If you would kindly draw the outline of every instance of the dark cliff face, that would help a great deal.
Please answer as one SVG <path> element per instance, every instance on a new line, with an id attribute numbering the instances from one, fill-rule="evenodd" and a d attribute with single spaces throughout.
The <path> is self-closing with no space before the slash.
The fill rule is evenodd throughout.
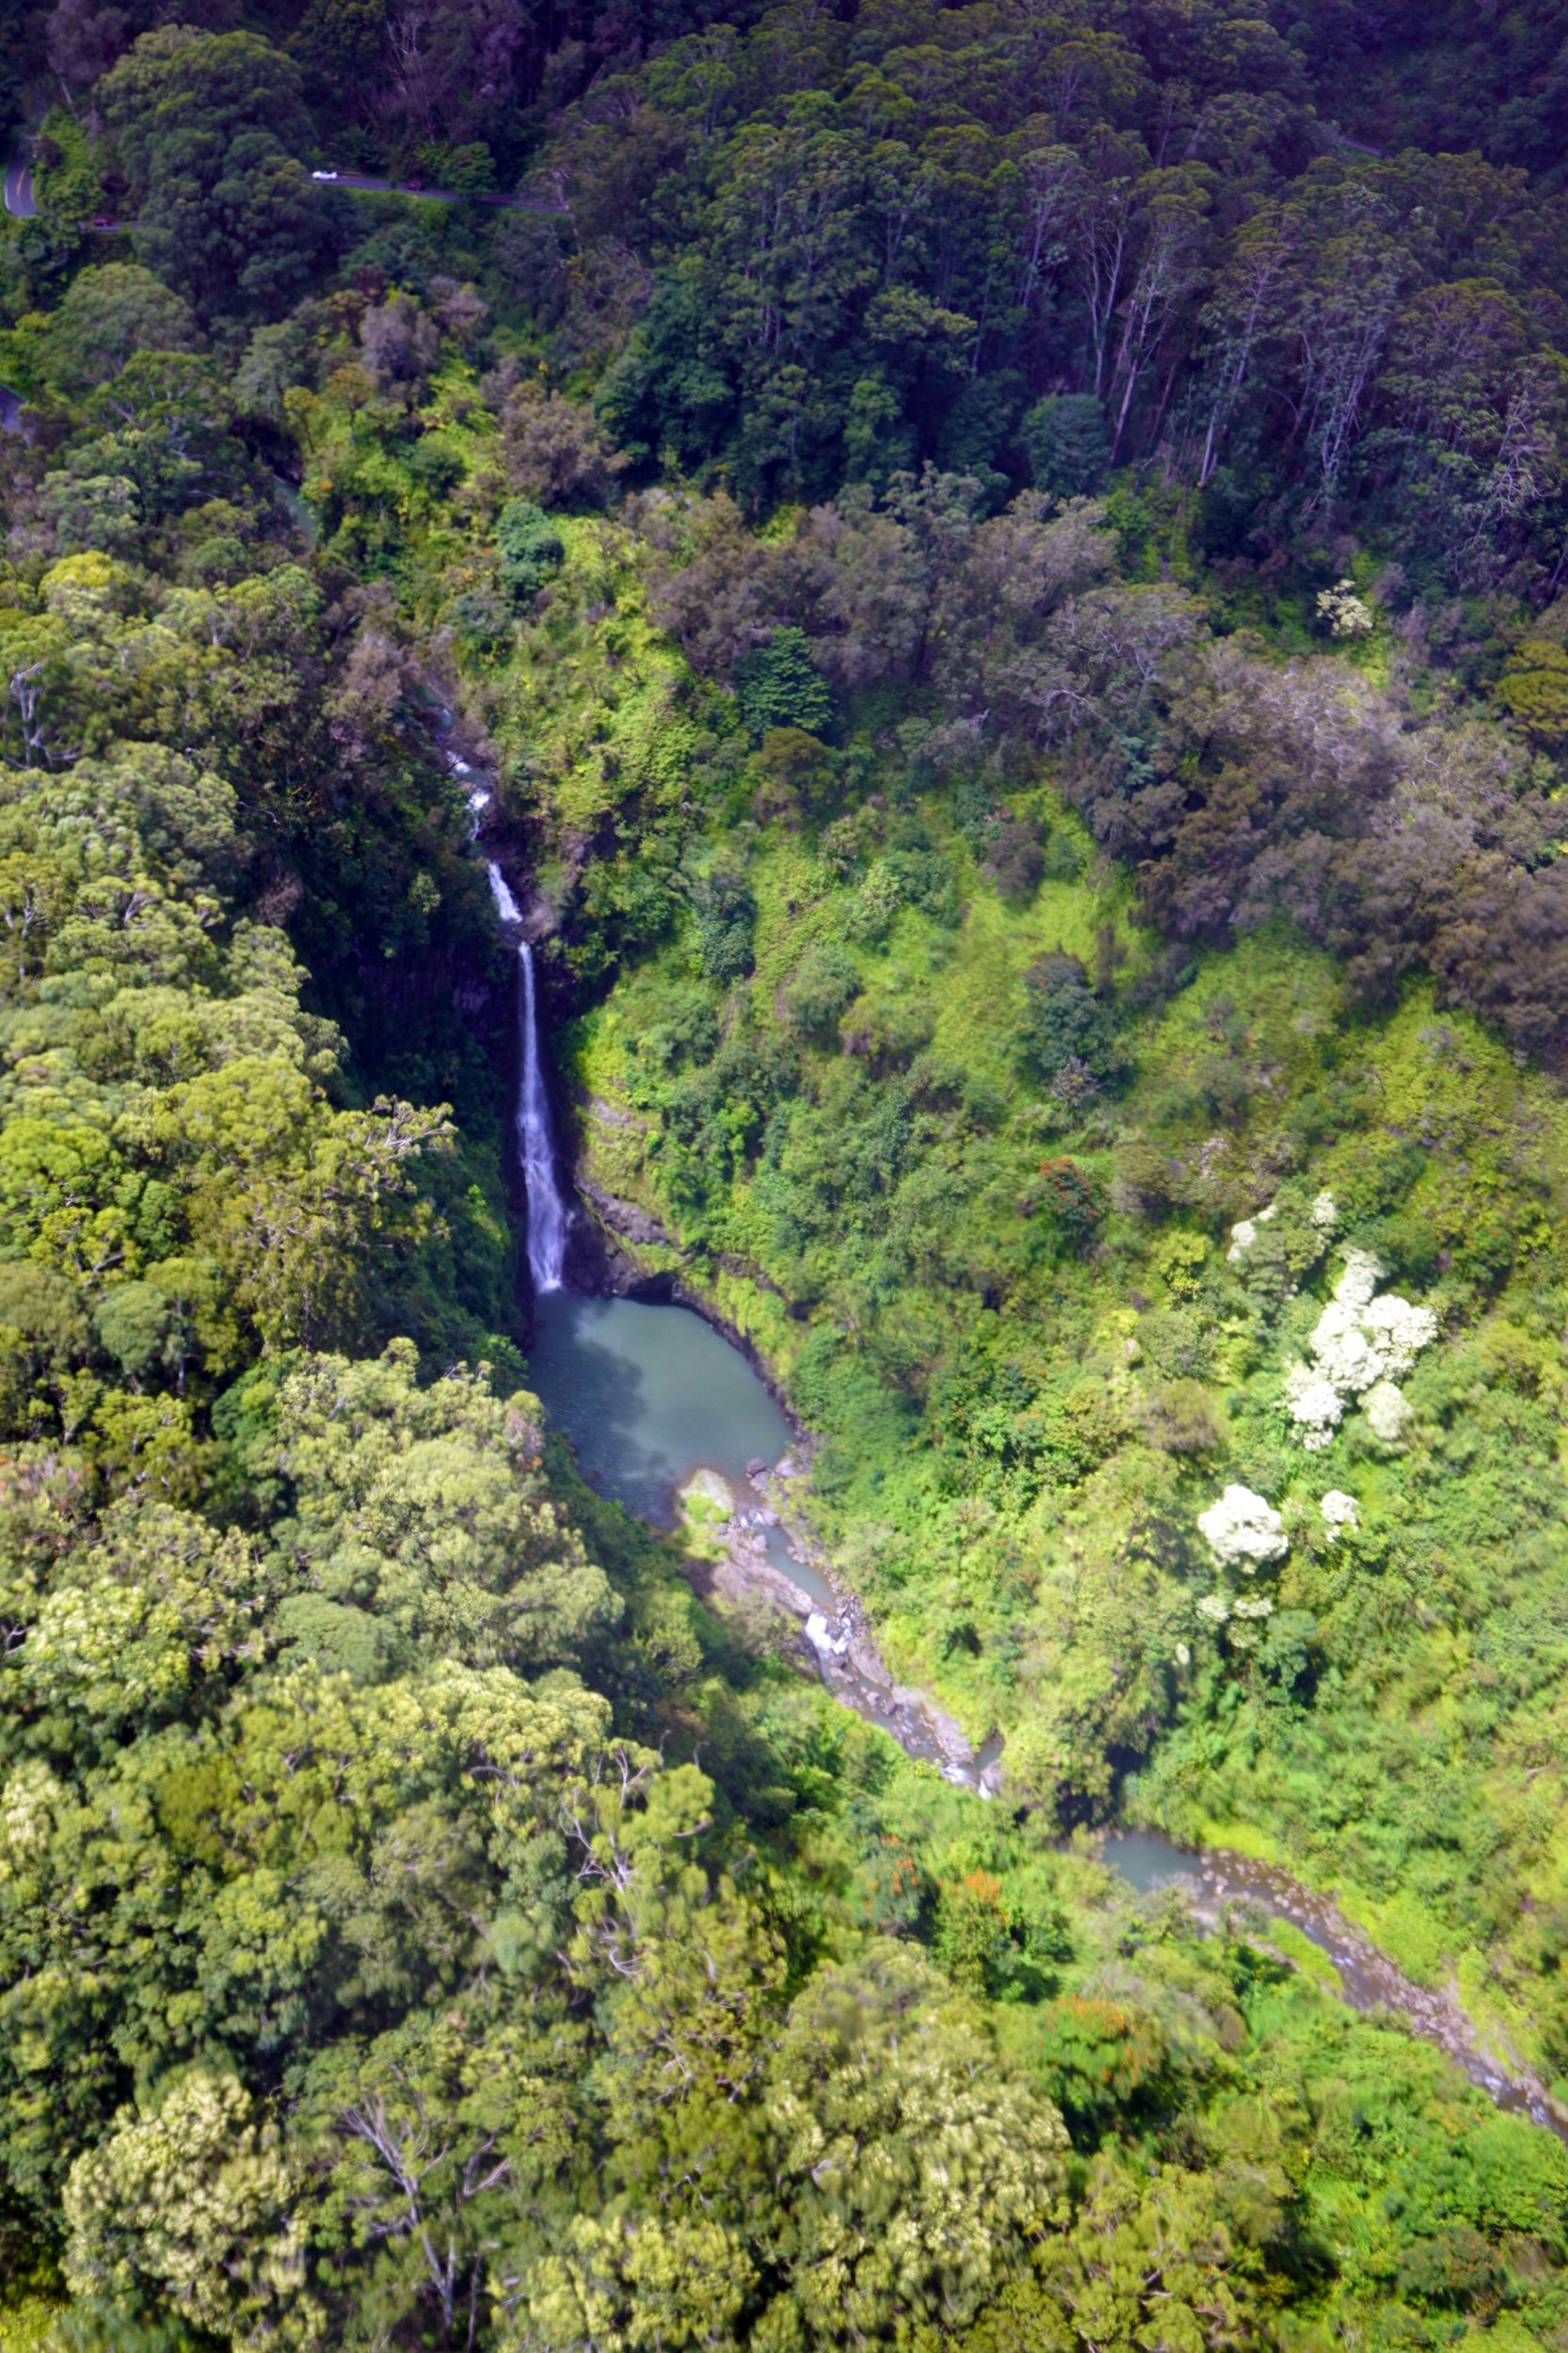
<path id="1" fill-rule="evenodd" d="M 619 1201 L 587 1178 L 570 1170 L 573 1211 L 565 1266 L 568 1289 L 602 1296 L 619 1296 L 653 1304 L 696 1305 L 709 1321 L 718 1321 L 702 1303 L 687 1294 L 675 1271 L 645 1272 L 636 1256 L 638 1247 L 670 1243 L 671 1237 L 634 1205 Z"/>

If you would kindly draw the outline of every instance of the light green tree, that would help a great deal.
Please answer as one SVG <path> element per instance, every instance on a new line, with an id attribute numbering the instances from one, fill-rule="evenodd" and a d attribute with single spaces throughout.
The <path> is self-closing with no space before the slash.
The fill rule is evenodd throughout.
<path id="1" fill-rule="evenodd" d="M 354 2298 L 359 2321 L 389 2332 L 422 2321 L 436 2328 L 442 2345 L 472 2345 L 508 2270 L 558 2237 L 593 2193 L 581 2135 L 573 2072 L 583 2059 L 582 2035 L 547 1996 L 510 2019 L 493 1999 L 477 1997 L 461 2009 L 415 2015 L 365 2047 L 348 2043 L 322 2054 L 312 2069 L 298 2127 L 316 2146 L 313 2232 L 324 2246 L 351 2249 L 357 2259 Z"/>
<path id="2" fill-rule="evenodd" d="M 1057 2109 L 1000 2068 L 974 2009 L 954 1995 L 920 1954 L 888 1940 L 871 1945 L 857 1963 L 821 1970 L 795 2000 L 775 2049 L 766 2102 L 776 2197 L 759 2232 L 778 2288 L 753 2341 L 769 2346 L 830 2345 L 884 2341 L 913 2320 L 950 2328 L 970 2318 L 1025 2263 L 1031 2240 L 1061 2215 L 1067 2137 Z"/>
<path id="3" fill-rule="evenodd" d="M 180 296 L 140 264 L 113 263 L 84 270 L 74 278 L 52 318 L 41 356 L 42 372 L 51 388 L 66 395 L 80 394 L 120 375 L 135 353 L 147 350 L 185 351 L 194 347 L 197 328 L 189 307 Z"/>
<path id="4" fill-rule="evenodd" d="M 301 2345 L 317 2341 L 320 2323 L 306 2296 L 302 2225 L 294 2210 L 296 2187 L 273 2127 L 234 2075 L 196 2070 L 177 2080 L 155 2105 L 121 2112 L 105 2142 L 77 2158 L 65 2188 L 66 2277 L 76 2297 L 131 2308 L 152 2318 L 166 2310 L 225 2342 Z"/>
<path id="5" fill-rule="evenodd" d="M 459 1371 L 422 1389 L 412 1345 L 397 1341 L 372 1364 L 324 1356 L 307 1361 L 282 1385 L 278 1411 L 278 1455 L 295 1488 L 295 1511 L 276 1534 L 292 1574 L 327 1597 L 374 1613 L 415 1656 L 423 1645 L 472 1663 L 540 1664 L 575 1657 L 619 1615 L 615 1595 L 545 1488 L 540 1468 L 538 1407 L 524 1392 L 501 1402 L 482 1377 Z"/>

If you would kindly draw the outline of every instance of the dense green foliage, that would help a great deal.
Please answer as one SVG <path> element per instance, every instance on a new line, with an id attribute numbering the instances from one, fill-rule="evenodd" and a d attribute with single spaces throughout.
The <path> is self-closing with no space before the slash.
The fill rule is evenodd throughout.
<path id="1" fill-rule="evenodd" d="M 1306 6 L 925 7 L 521 11 L 505 0 L 114 7 L 5 18 L 41 212 L 0 243 L 0 375 L 24 404 L 0 452 L 0 2342 L 71 2347 L 486 2345 L 500 2353 L 1154 2352 L 1568 2344 L 1568 2156 L 1408 2036 L 1347 2013 L 1325 1959 L 1283 1925 L 1134 1896 L 1098 1863 L 1092 1830 L 1123 1815 L 1289 1864 L 1542 2077 L 1568 2089 L 1564 1788 L 1568 600 L 1568 236 L 1555 19 Z M 433 724 L 440 704 L 496 783 L 492 842 L 533 879 L 581 1173 L 640 1272 L 671 1275 L 752 1340 L 817 1438 L 808 1508 L 895 1668 L 1006 1750 L 1000 1803 L 950 1788 L 797 1673 L 766 1622 L 712 1611 L 699 1564 L 584 1490 L 529 1393 L 506 1182 L 512 976 Z M 424 177 L 442 202 L 349 194 L 309 176 L 348 163 Z M 516 184 L 554 211 L 458 200 Z"/>

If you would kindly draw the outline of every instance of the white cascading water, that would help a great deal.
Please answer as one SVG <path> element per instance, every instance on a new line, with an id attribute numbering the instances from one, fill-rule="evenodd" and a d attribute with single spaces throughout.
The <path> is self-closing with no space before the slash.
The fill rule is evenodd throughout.
<path id="1" fill-rule="evenodd" d="M 516 1119 L 516 1129 L 527 1207 L 526 1245 L 531 1277 L 536 1295 L 562 1289 L 568 1217 L 557 1184 L 549 1102 L 540 1058 L 532 950 L 525 937 L 519 942 L 519 1023 L 521 1072 Z M 521 913 L 497 863 L 488 860 L 486 870 L 498 915 L 506 926 L 520 925 Z"/>
<path id="2" fill-rule="evenodd" d="M 536 1295 L 562 1288 L 567 1224 L 566 1209 L 557 1186 L 548 1096 L 541 1067 L 531 947 L 525 938 L 520 944 L 520 1012 L 522 1072 L 517 1117 L 517 1128 L 527 1199 L 527 1250 L 531 1275 Z"/>
<path id="3" fill-rule="evenodd" d="M 497 862 L 491 860 L 487 862 L 487 873 L 494 903 L 501 921 L 507 926 L 521 925 L 521 913 Z"/>
<path id="4" fill-rule="evenodd" d="M 562 1289 L 568 1213 L 557 1185 L 549 1103 L 540 1057 L 533 961 L 530 944 L 522 937 L 518 948 L 518 1001 L 521 1072 L 516 1119 L 519 1157 L 524 1182 L 526 1208 L 526 1249 L 535 1295 Z M 463 787 L 471 814 L 471 834 L 476 838 L 491 796 L 475 769 L 450 749 L 445 753 L 447 767 Z M 520 927 L 522 915 L 497 862 L 488 860 L 487 874 L 498 916 L 506 927 Z"/>

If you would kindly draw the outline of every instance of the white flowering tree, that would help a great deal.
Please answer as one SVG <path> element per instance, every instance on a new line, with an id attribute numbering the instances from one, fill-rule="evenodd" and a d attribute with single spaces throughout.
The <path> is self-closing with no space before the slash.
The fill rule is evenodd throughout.
<path id="1" fill-rule="evenodd" d="M 1198 1527 L 1218 1567 L 1255 1577 L 1259 1569 L 1284 1558 L 1289 1547 L 1282 1515 L 1262 1497 L 1241 1484 L 1228 1483 L 1218 1501 L 1198 1515 Z M 1261 1618 L 1272 1614 L 1273 1603 L 1268 1595 L 1216 1593 L 1203 1596 L 1198 1603 L 1199 1613 L 1217 1627 L 1232 1618 Z"/>
<path id="2" fill-rule="evenodd" d="M 1360 1400 L 1377 1436 L 1397 1442 L 1410 1415 L 1397 1384 L 1438 1334 L 1435 1314 L 1393 1293 L 1377 1293 L 1381 1264 L 1370 1252 L 1351 1246 L 1345 1250 L 1343 1272 L 1310 1337 L 1311 1363 L 1292 1365 L 1286 1376 L 1286 1405 L 1309 1452 L 1329 1447 L 1350 1400 Z"/>
<path id="3" fill-rule="evenodd" d="M 1344 1531 L 1356 1531 L 1360 1524 L 1359 1508 L 1354 1497 L 1342 1490 L 1331 1489 L 1320 1497 L 1320 1509 L 1321 1517 L 1332 1541 L 1336 1541 Z"/>

